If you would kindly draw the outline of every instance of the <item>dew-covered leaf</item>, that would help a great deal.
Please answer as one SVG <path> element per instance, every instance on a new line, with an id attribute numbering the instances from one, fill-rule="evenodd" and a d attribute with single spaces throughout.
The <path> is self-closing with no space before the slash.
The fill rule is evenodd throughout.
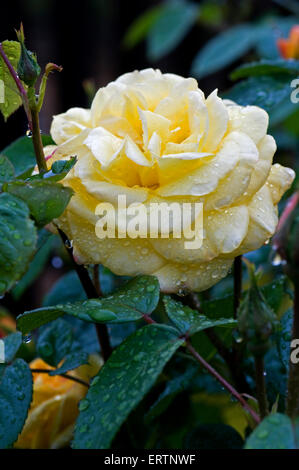
<path id="1" fill-rule="evenodd" d="M 24 202 L 12 195 L 5 193 L 1 193 L 0 196 L 0 287 L 0 295 L 2 295 L 13 286 L 16 281 L 23 275 L 34 253 L 37 237 L 36 229 L 32 220 L 30 219 L 28 206 Z"/>
<path id="2" fill-rule="evenodd" d="M 66 355 L 62 364 L 57 368 L 49 373 L 49 375 L 53 376 L 61 374 L 65 374 L 67 372 L 71 370 L 73 370 L 82 365 L 88 363 L 88 353 L 84 351 L 76 351 L 70 353 Z"/>
<path id="3" fill-rule="evenodd" d="M 3 186 L 4 191 L 14 195 L 23 200 L 28 206 L 32 215 L 38 226 L 42 227 L 61 215 L 63 213 L 73 194 L 73 190 L 58 183 L 43 180 L 43 181 L 36 180 L 28 182 L 18 181 L 8 183 Z"/>
<path id="4" fill-rule="evenodd" d="M 22 105 L 22 100 L 18 89 L 15 82 L 10 73 L 2 57 L 0 55 L 0 86 L 4 86 L 3 100 L 0 101 L 0 110 L 5 120 Z M 16 41 L 3 41 L 1 44 L 4 52 L 9 60 L 14 69 L 16 70 L 20 57 L 21 48 L 20 47 L 20 43 Z"/>
<path id="5" fill-rule="evenodd" d="M 43 327 L 40 330 L 36 346 L 38 356 L 53 367 L 57 367 L 61 360 L 69 354 L 72 348 L 74 341 L 73 333 L 71 325 L 63 319 L 58 319 Z"/>
<path id="6" fill-rule="evenodd" d="M 32 375 L 28 365 L 23 359 L 16 359 L 12 364 L 8 365 L 0 364 L 0 448 L 4 449 L 9 447 L 17 440 L 18 436 L 22 429 L 25 422 L 32 397 Z"/>
<path id="7" fill-rule="evenodd" d="M 298 449 L 299 429 L 299 420 L 298 418 L 292 422 L 289 417 L 280 413 L 276 413 L 265 418 L 250 435 L 246 442 L 245 449 Z"/>
<path id="8" fill-rule="evenodd" d="M 4 338 L 4 362 L 8 364 L 13 361 L 13 360 L 15 356 L 22 344 L 22 335 L 20 332 L 16 332 L 8 335 Z"/>
<path id="9" fill-rule="evenodd" d="M 114 351 L 109 359 L 95 377 L 85 398 L 79 404 L 80 413 L 76 425 L 75 435 L 73 443 L 74 448 L 84 448 L 104 449 L 109 447 L 116 433 L 129 414 L 141 400 L 155 382 L 163 367 L 183 342 L 178 336 L 177 330 L 164 325 L 152 324 L 140 329 L 129 337 Z"/>
<path id="10" fill-rule="evenodd" d="M 230 74 L 230 78 L 234 80 L 251 76 L 256 76 L 277 74 L 278 73 L 283 74 L 287 74 L 296 76 L 299 72 L 299 60 L 287 60 L 283 59 L 269 60 L 265 59 L 258 62 L 252 62 L 243 65 L 239 67 Z"/>
<path id="11" fill-rule="evenodd" d="M 37 247 L 37 251 L 34 257 L 29 266 L 27 271 L 17 284 L 12 290 L 12 294 L 14 299 L 18 300 L 23 294 L 26 290 L 38 277 L 42 272 L 48 260 L 53 247 L 53 243 L 56 236 L 52 234 L 44 229 L 39 232 Z"/>
<path id="12" fill-rule="evenodd" d="M 163 299 L 165 307 L 167 314 L 172 321 L 176 326 L 182 333 L 187 333 L 191 335 L 199 331 L 216 326 L 236 326 L 236 321 L 231 318 L 220 317 L 216 319 L 210 319 L 209 317 L 199 313 L 198 311 L 194 310 L 189 307 L 184 305 L 168 296 L 165 296 Z"/>
<path id="13" fill-rule="evenodd" d="M 65 314 L 71 315 L 83 320 L 91 322 L 98 322 L 119 323 L 131 321 L 135 321 L 141 319 L 143 314 L 149 314 L 153 312 L 157 305 L 159 300 L 159 282 L 154 276 L 140 276 L 130 281 L 123 287 L 110 296 L 97 299 L 91 299 L 79 302 L 63 304 L 59 304 L 55 306 L 44 307 L 34 310 L 25 312 L 17 318 L 17 328 L 25 334 L 38 327 Z"/>
<path id="14" fill-rule="evenodd" d="M 290 86 L 290 78 L 288 74 L 277 74 L 272 76 L 266 75 L 256 77 L 254 76 L 240 82 L 223 95 L 223 98 L 227 98 L 235 102 L 240 105 L 246 106 L 247 105 L 255 105 L 263 108 L 269 113 L 271 119 L 271 113 L 287 100 L 289 101 L 292 89 Z"/>
<path id="15" fill-rule="evenodd" d="M 68 160 L 59 160 L 53 163 L 52 168 L 48 171 L 39 173 L 28 178 L 27 181 L 45 180 L 49 182 L 58 182 L 65 178 L 65 177 L 74 166 L 77 160 L 77 157 L 72 157 Z"/>
<path id="16" fill-rule="evenodd" d="M 3 149 L 0 153 L 4 155 L 9 159 L 13 166 L 15 170 L 15 174 L 17 177 L 21 176 L 24 178 L 30 175 L 36 164 L 36 159 L 32 139 L 26 136 L 22 136 L 10 144 L 10 145 Z M 53 144 L 52 138 L 48 135 L 42 133 L 42 142 L 44 146 Z"/>
<path id="17" fill-rule="evenodd" d="M 14 178 L 14 168 L 13 166 L 9 160 L 5 155 L 0 155 L 0 184 L 5 182 L 10 181 Z"/>

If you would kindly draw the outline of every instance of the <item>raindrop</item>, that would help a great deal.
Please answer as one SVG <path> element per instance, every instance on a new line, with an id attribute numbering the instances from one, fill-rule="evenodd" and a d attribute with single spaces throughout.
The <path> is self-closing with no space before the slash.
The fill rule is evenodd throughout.
<path id="1" fill-rule="evenodd" d="M 31 130 L 29 128 L 26 132 L 26 136 L 29 138 L 32 138 L 32 134 L 33 135 Z"/>
<path id="2" fill-rule="evenodd" d="M 274 257 L 272 261 L 272 265 L 274 266 L 278 266 L 282 264 L 283 264 L 283 260 L 279 254 L 277 253 Z"/>
<path id="3" fill-rule="evenodd" d="M 180 288 L 177 293 L 177 295 L 182 297 L 187 295 L 188 294 L 188 290 L 183 288 Z"/>
<path id="4" fill-rule="evenodd" d="M 22 401 L 25 397 L 25 395 L 23 392 L 21 393 L 17 396 L 18 400 Z"/>
<path id="5" fill-rule="evenodd" d="M 27 344 L 31 342 L 32 338 L 32 335 L 30 334 L 26 335 L 24 335 L 22 339 L 23 343 Z"/>
<path id="6" fill-rule="evenodd" d="M 149 292 L 153 292 L 155 290 L 155 286 L 154 285 L 150 285 L 146 287 L 146 291 Z"/>
<path id="7" fill-rule="evenodd" d="M 68 240 L 68 238 L 65 242 L 65 244 L 66 248 L 71 249 L 73 245 L 73 241 L 72 240 Z"/>
<path id="8" fill-rule="evenodd" d="M 80 401 L 79 406 L 79 410 L 82 411 L 86 410 L 89 407 L 90 403 L 88 399 L 84 399 Z"/>
<path id="9" fill-rule="evenodd" d="M 261 439 L 265 439 L 267 436 L 268 438 L 269 432 L 266 430 L 261 430 L 257 435 L 257 437 Z"/>

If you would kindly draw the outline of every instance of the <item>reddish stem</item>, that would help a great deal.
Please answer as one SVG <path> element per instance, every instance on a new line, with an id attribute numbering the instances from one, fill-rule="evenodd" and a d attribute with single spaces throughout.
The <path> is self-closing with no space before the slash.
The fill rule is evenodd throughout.
<path id="1" fill-rule="evenodd" d="M 14 68 L 6 55 L 3 48 L 2 43 L 0 43 L 0 54 L 9 71 L 10 74 L 15 82 L 18 89 L 22 97 L 23 102 L 25 110 L 28 120 L 30 130 L 32 130 L 32 121 L 31 114 L 28 101 L 27 93 L 25 89 Z"/>
<path id="2" fill-rule="evenodd" d="M 276 231 L 277 232 L 279 231 L 286 221 L 289 215 L 290 215 L 297 205 L 299 201 L 299 191 L 297 191 L 291 196 L 287 203 L 283 212 L 284 213 L 282 213 L 277 226 Z"/>
<path id="3" fill-rule="evenodd" d="M 238 393 L 236 389 L 223 378 L 213 367 L 200 356 L 190 343 L 191 342 L 187 341 L 186 346 L 189 351 L 198 362 L 212 375 L 218 380 L 220 384 L 230 392 L 232 396 L 234 396 L 240 403 L 250 414 L 257 424 L 260 422 L 260 418 L 256 412 L 251 408 L 241 394 Z"/>

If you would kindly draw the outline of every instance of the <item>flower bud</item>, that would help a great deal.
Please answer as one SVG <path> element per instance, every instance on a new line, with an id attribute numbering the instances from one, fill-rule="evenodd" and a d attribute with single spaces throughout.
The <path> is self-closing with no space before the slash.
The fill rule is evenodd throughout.
<path id="1" fill-rule="evenodd" d="M 27 49 L 24 42 L 24 33 L 22 23 L 19 31 L 17 31 L 17 36 L 21 46 L 21 54 L 17 69 L 18 76 L 25 84 L 29 86 L 33 86 L 40 74 L 41 69 L 37 62 L 36 55 Z"/>
<path id="2" fill-rule="evenodd" d="M 270 346 L 270 337 L 273 332 L 275 327 L 276 319 L 274 312 L 268 304 L 261 291 L 257 283 L 257 277 L 254 271 L 254 265 L 248 264 L 250 286 L 246 293 L 245 297 L 241 302 L 238 313 L 238 328 L 241 334 L 246 341 L 249 349 L 253 354 L 255 356 L 262 356 L 266 353 Z"/>

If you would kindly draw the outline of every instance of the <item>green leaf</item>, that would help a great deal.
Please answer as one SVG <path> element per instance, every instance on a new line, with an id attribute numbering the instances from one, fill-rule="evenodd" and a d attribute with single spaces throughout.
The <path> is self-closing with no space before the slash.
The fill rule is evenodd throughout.
<path id="1" fill-rule="evenodd" d="M 61 304 L 54 306 L 41 308 L 26 312 L 17 318 L 17 328 L 25 334 L 38 327 L 65 314 L 68 314 L 89 322 L 102 322 L 117 323 L 140 320 L 143 314 L 151 314 L 155 309 L 159 300 L 159 282 L 154 276 L 141 276 L 130 281 L 123 287 L 108 297 L 97 299 L 92 299 L 73 303 Z"/>
<path id="2" fill-rule="evenodd" d="M 54 285 L 50 291 L 45 297 L 43 301 L 43 306 L 53 306 L 58 303 L 72 302 L 86 299 L 86 295 L 81 283 L 76 272 L 74 271 L 70 271 L 59 279 Z M 101 289 L 104 295 L 108 295 L 112 293 L 123 284 L 128 281 L 128 278 L 124 276 L 116 276 L 108 269 L 100 265 L 100 281 Z"/>
<path id="3" fill-rule="evenodd" d="M 99 300 L 101 309 L 113 313 L 116 317 L 114 322 L 131 321 L 137 320 L 141 318 L 143 314 L 151 314 L 157 306 L 159 301 L 160 289 L 159 283 L 157 278 L 153 276 L 146 276 L 140 276 L 130 281 L 111 295 Z M 89 315 L 96 321 L 97 312 Z"/>
<path id="4" fill-rule="evenodd" d="M 9 448 L 17 439 L 24 425 L 32 398 L 32 375 L 28 365 L 23 359 L 16 359 L 10 366 L 0 365 L 0 449 Z"/>
<path id="5" fill-rule="evenodd" d="M 5 352 L 4 357 L 5 363 L 8 364 L 13 361 L 14 358 L 22 344 L 22 335 L 20 332 L 18 332 L 10 334 L 4 338 L 4 348 Z"/>
<path id="6" fill-rule="evenodd" d="M 103 449 L 108 448 L 117 431 L 129 414 L 141 400 L 155 382 L 163 367 L 179 347 L 183 341 L 177 337 L 178 333 L 175 329 L 163 325 L 151 324 L 140 329 L 124 341 L 114 352 L 93 380 L 85 399 L 81 401 L 79 406 L 80 414 L 77 420 L 73 448 L 83 448 Z"/>
<path id="7" fill-rule="evenodd" d="M 62 305 L 58 305 L 51 307 L 46 307 L 26 312 L 17 317 L 17 328 L 25 334 L 66 314 L 73 316 L 88 322 L 94 322 L 96 317 L 96 322 L 108 322 L 116 319 L 116 315 L 110 311 L 108 311 L 101 306 L 101 301 L 95 299 L 92 299 L 81 302 L 70 303 Z M 125 321 L 131 321 L 131 318 Z"/>
<path id="8" fill-rule="evenodd" d="M 234 312 L 234 302 L 233 295 L 226 295 L 226 296 L 209 300 L 203 300 L 201 304 L 202 305 L 202 309 L 204 313 L 208 318 L 213 319 L 217 319 L 221 317 L 228 318 L 233 318 Z"/>
<path id="9" fill-rule="evenodd" d="M 197 19 L 199 8 L 196 4 L 183 1 L 179 2 L 174 2 L 165 5 L 157 19 L 150 29 L 148 36 L 147 53 L 150 60 L 157 60 L 164 56 L 173 50 L 184 37 L 192 27 Z"/>
<path id="10" fill-rule="evenodd" d="M 14 168 L 13 166 L 7 157 L 3 155 L 0 155 L 0 184 L 11 180 L 14 178 Z"/>
<path id="11" fill-rule="evenodd" d="M 243 65 L 239 67 L 230 74 L 230 79 L 235 80 L 241 78 L 252 76 L 256 76 L 276 74 L 278 73 L 283 74 L 288 74 L 296 76 L 299 72 L 299 60 L 293 60 L 278 59 L 274 60 L 262 60 L 258 62 L 253 62 Z"/>
<path id="12" fill-rule="evenodd" d="M 0 242 L 0 295 L 2 295 L 13 286 L 13 285 L 24 273 L 34 253 L 37 237 L 36 230 L 33 222 L 29 217 L 29 211 L 27 206 L 24 202 L 9 194 L 5 193 L 0 193 L 0 231 L 1 235 Z"/>
<path id="13" fill-rule="evenodd" d="M 0 153 L 6 156 L 11 162 L 15 169 L 15 174 L 17 177 L 21 176 L 25 177 L 30 175 L 32 171 L 36 164 L 35 154 L 32 139 L 26 136 L 24 136 L 19 138 L 12 143 L 1 151 Z M 53 144 L 53 141 L 50 136 L 46 135 L 42 135 L 42 141 L 44 146 Z"/>
<path id="14" fill-rule="evenodd" d="M 211 39 L 199 52 L 195 57 L 191 69 L 191 74 L 199 78 L 202 78 L 229 65 L 247 52 L 254 44 L 256 40 L 256 31 L 255 27 L 249 24 L 245 24 L 241 25 L 235 26 Z"/>
<path id="15" fill-rule="evenodd" d="M 157 19 L 160 15 L 164 8 L 164 5 L 158 5 L 146 11 L 135 20 L 133 22 L 129 27 L 125 35 L 123 42 L 125 47 L 129 49 L 135 46 L 145 38 L 148 32 Z"/>
<path id="16" fill-rule="evenodd" d="M 269 416 L 262 421 L 249 437 L 246 442 L 245 449 L 298 449 L 299 435 L 299 418 L 297 418 L 292 422 L 289 417 L 280 413 L 276 413 Z"/>
<path id="17" fill-rule="evenodd" d="M 88 363 L 88 353 L 87 353 L 83 351 L 77 351 L 75 352 L 69 353 L 65 358 L 62 365 L 56 369 L 49 372 L 49 375 L 53 376 L 61 374 L 64 374 L 70 370 L 73 370 L 82 365 Z"/>
<path id="18" fill-rule="evenodd" d="M 63 213 L 73 194 L 73 190 L 58 183 L 35 180 L 34 181 L 26 182 L 18 181 L 7 183 L 3 186 L 3 190 L 23 200 L 28 206 L 32 215 L 38 226 L 42 227 L 61 215 Z"/>
<path id="19" fill-rule="evenodd" d="M 56 236 L 52 234 L 45 230 L 41 230 L 39 236 L 37 250 L 36 254 L 31 262 L 27 271 L 25 274 L 15 286 L 12 291 L 14 299 L 18 300 L 28 288 L 39 276 L 42 272 L 48 260 L 53 247 L 53 242 Z"/>
<path id="20" fill-rule="evenodd" d="M 0 102 L 0 110 L 5 120 L 14 112 L 21 106 L 22 102 L 17 86 L 1 56 L 0 57 L 0 87 L 2 82 L 4 86 L 4 101 Z M 12 66 L 16 71 L 20 56 L 21 50 L 19 42 L 15 41 L 2 41 L 2 47 Z"/>
<path id="21" fill-rule="evenodd" d="M 163 392 L 159 396 L 155 403 L 151 407 L 145 417 L 145 420 L 148 425 L 153 419 L 155 419 L 160 416 L 170 405 L 178 394 L 186 390 L 190 384 L 195 375 L 198 371 L 198 366 L 191 364 L 184 373 L 177 376 L 168 381 Z"/>
<path id="22" fill-rule="evenodd" d="M 183 333 L 187 333 L 191 335 L 199 331 L 216 326 L 235 326 L 237 321 L 233 320 L 235 319 L 222 317 L 215 319 L 211 319 L 208 317 L 199 313 L 198 311 L 194 310 L 187 306 L 183 305 L 179 302 L 172 299 L 171 297 L 165 296 L 163 299 L 165 307 L 167 314 L 179 330 Z"/>
<path id="23" fill-rule="evenodd" d="M 70 324 L 66 321 L 62 319 L 58 319 L 42 329 L 38 337 L 36 347 L 38 356 L 53 367 L 57 367 L 61 360 L 71 351 L 74 340 L 72 329 Z"/>
<path id="24" fill-rule="evenodd" d="M 226 93 L 223 96 L 223 98 L 228 98 L 234 101 L 240 105 L 255 105 L 263 108 L 271 115 L 279 106 L 287 100 L 290 101 L 290 94 L 292 90 L 290 86 L 290 77 L 285 74 L 278 74 L 274 76 L 270 76 L 252 77 L 237 84 Z M 295 105 L 293 105 L 295 110 Z"/>
<path id="25" fill-rule="evenodd" d="M 61 304 L 74 302 L 86 300 L 86 294 L 78 277 L 77 273 L 74 270 L 67 273 L 58 279 L 58 281 L 54 284 L 52 288 L 48 293 L 43 300 L 43 307 L 51 306 L 55 306 L 57 303 Z"/>
<path id="26" fill-rule="evenodd" d="M 125 283 L 129 281 L 131 279 L 127 276 L 118 276 L 113 273 L 107 268 L 103 266 L 100 266 L 99 272 L 100 282 L 101 288 L 104 296 L 114 293 L 118 288 L 122 287 Z"/>
<path id="27" fill-rule="evenodd" d="M 37 174 L 29 177 L 27 181 L 43 180 L 47 180 L 49 182 L 56 182 L 60 181 L 65 178 L 65 177 L 74 166 L 77 161 L 77 157 L 72 157 L 68 160 L 59 160 L 54 162 L 50 170 L 43 173 L 43 172 Z"/>

